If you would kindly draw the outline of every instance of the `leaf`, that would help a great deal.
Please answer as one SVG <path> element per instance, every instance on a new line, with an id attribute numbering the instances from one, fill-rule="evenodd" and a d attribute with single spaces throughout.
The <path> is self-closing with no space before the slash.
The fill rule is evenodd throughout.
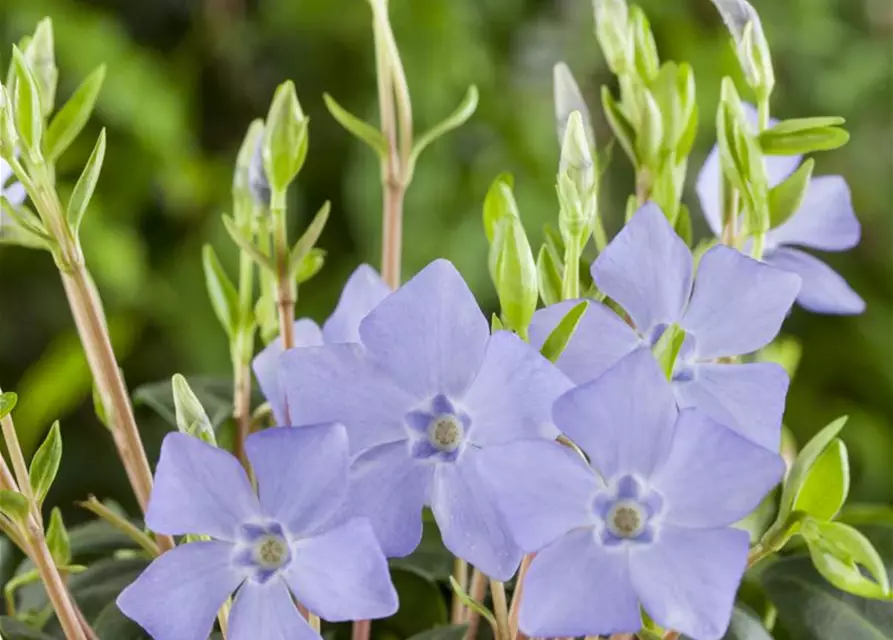
<path id="1" fill-rule="evenodd" d="M 62 517 L 61 512 L 57 506 L 52 509 L 49 525 L 46 532 L 46 541 L 56 566 L 65 566 L 70 564 L 72 559 L 70 539 Z"/>
<path id="2" fill-rule="evenodd" d="M 42 505 L 44 500 L 56 477 L 62 456 L 62 441 L 58 419 L 53 424 L 46 438 L 33 457 L 29 471 L 30 483 L 38 506 Z"/>
<path id="3" fill-rule="evenodd" d="M 386 139 L 379 130 L 352 114 L 341 106 L 330 94 L 324 92 L 323 97 L 327 108 L 336 121 L 349 132 L 365 143 L 383 159 L 388 155 L 388 145 Z"/>
<path id="4" fill-rule="evenodd" d="M 43 129 L 43 115 L 41 109 L 39 91 L 34 77 L 20 49 L 13 45 L 13 66 L 15 70 L 16 83 L 14 96 L 16 128 L 26 149 L 33 152 L 39 151 Z"/>
<path id="5" fill-rule="evenodd" d="M 495 178 L 488 190 L 483 207 L 483 224 L 488 243 L 493 244 L 497 224 L 504 216 L 509 215 L 518 216 L 518 209 L 512 193 L 514 185 L 514 177 L 508 173 L 502 173 Z"/>
<path id="6" fill-rule="evenodd" d="M 231 238 L 241 250 L 245 252 L 259 265 L 272 273 L 275 273 L 275 266 L 270 257 L 262 253 L 254 244 L 253 238 L 246 236 L 230 216 L 224 215 L 222 218 L 225 228 Z"/>
<path id="7" fill-rule="evenodd" d="M 0 396 L 0 419 L 2 419 L 9 415 L 16 405 L 18 400 L 17 394 L 13 392 L 3 392 Z"/>
<path id="8" fill-rule="evenodd" d="M 91 200 L 102 169 L 106 148 L 106 133 L 103 129 L 69 200 L 67 208 L 67 217 L 70 228 L 77 234 L 88 206 Z"/>
<path id="9" fill-rule="evenodd" d="M 303 259 L 298 266 L 294 275 L 296 281 L 299 285 L 308 281 L 318 274 L 325 262 L 326 251 L 319 248 L 312 248 Z"/>
<path id="10" fill-rule="evenodd" d="M 190 387 L 207 413 L 212 425 L 216 431 L 233 413 L 232 393 L 232 379 L 220 377 L 207 377 L 195 376 L 187 379 Z M 167 423 L 176 429 L 177 425 L 175 407 L 170 380 L 164 380 L 139 386 L 133 394 L 134 403 L 147 405 L 162 417 Z M 255 396 L 253 401 L 259 401 L 259 397 Z"/>
<path id="11" fill-rule="evenodd" d="M 2 640 L 56 640 L 54 637 L 33 629 L 27 625 L 11 617 L 3 616 L 0 619 L 0 633 L 2 633 Z"/>
<path id="12" fill-rule="evenodd" d="M 40 218 L 24 204 L 13 206 L 5 196 L 0 195 L 0 208 L 12 219 L 13 225 L 6 225 L 6 221 L 2 221 L 2 213 L 0 213 L 0 221 L 4 226 L 0 230 L 0 239 L 7 240 L 8 236 L 12 236 L 11 241 L 15 240 L 17 235 L 31 247 L 48 249 L 56 244 L 54 239 L 50 236 Z"/>
<path id="13" fill-rule="evenodd" d="M 540 351 L 543 356 L 554 363 L 558 360 L 572 338 L 575 331 L 588 307 L 587 301 L 582 301 L 573 307 L 562 319 L 551 332 L 545 341 Z"/>
<path id="14" fill-rule="evenodd" d="M 424 149 L 439 138 L 464 124 L 475 112 L 480 97 L 476 86 L 472 84 L 468 89 L 462 101 L 453 113 L 436 125 L 421 135 L 414 144 L 409 158 L 406 179 L 411 180 L 417 160 Z"/>
<path id="15" fill-rule="evenodd" d="M 769 191 L 769 202 L 770 224 L 773 228 L 779 226 L 785 222 L 800 208 L 810 182 L 815 162 L 810 158 L 800 165 L 797 170 Z"/>
<path id="16" fill-rule="evenodd" d="M 784 120 L 778 123 L 771 128 L 775 133 L 797 133 L 806 130 L 843 125 L 846 120 L 842 117 L 814 117 Z"/>
<path id="17" fill-rule="evenodd" d="M 615 137 L 631 161 L 636 165 L 638 164 L 635 148 L 635 143 L 636 137 L 635 130 L 632 124 L 624 114 L 607 86 L 603 86 L 601 94 L 603 109 L 606 117 Z"/>
<path id="18" fill-rule="evenodd" d="M 396 614 L 380 623 L 382 628 L 402 638 L 407 638 L 426 631 L 439 625 L 446 625 L 448 618 L 447 607 L 439 587 L 433 582 L 425 579 L 414 572 L 396 569 L 392 573 L 392 581 L 397 591 L 401 605 L 399 610 Z"/>
<path id="19" fill-rule="evenodd" d="M 849 132 L 837 127 L 821 127 L 790 133 L 779 133 L 773 129 L 769 129 L 761 133 L 759 137 L 760 146 L 763 152 L 768 155 L 795 155 L 836 149 L 846 144 L 850 138 Z"/>
<path id="20" fill-rule="evenodd" d="M 549 250 L 548 246 L 542 245 L 537 260 L 538 287 L 540 296 L 544 304 L 547 306 L 554 304 L 562 300 L 562 274 L 563 266 L 559 265 L 553 255 L 553 252 Z"/>
<path id="21" fill-rule="evenodd" d="M 296 279 L 297 273 L 301 267 L 305 258 L 308 256 L 318 241 L 325 227 L 328 220 L 331 208 L 331 203 L 327 200 L 318 211 L 305 231 L 292 248 L 289 257 L 289 271 L 293 279 Z"/>
<path id="22" fill-rule="evenodd" d="M 53 118 L 47 130 L 44 140 L 44 154 L 48 162 L 55 162 L 70 146 L 85 127 L 93 111 L 106 74 L 106 65 L 99 65 L 82 83 L 71 97 Z"/>
<path id="23" fill-rule="evenodd" d="M 809 471 L 793 505 L 793 510 L 805 513 L 814 518 L 821 520 L 831 520 L 843 506 L 849 493 L 850 482 L 849 463 L 846 445 L 839 439 L 835 439 L 828 446 Z"/>
<path id="24" fill-rule="evenodd" d="M 496 638 L 498 635 L 498 624 L 494 615 L 486 606 L 469 596 L 454 577 L 450 576 L 449 581 L 455 595 L 468 609 L 475 611 L 483 617 L 490 625 Z"/>
<path id="25" fill-rule="evenodd" d="M 230 340 L 236 335 L 239 319 L 239 295 L 235 287 L 223 268 L 214 249 L 210 244 L 206 244 L 203 248 L 202 260 L 206 286 L 212 306 L 216 315 Z"/>
<path id="26" fill-rule="evenodd" d="M 758 617 L 749 610 L 736 606 L 732 613 L 731 622 L 728 630 L 721 640 L 773 640 L 771 635 L 766 629 Z M 687 636 L 682 636 L 683 640 L 692 640 Z"/>
<path id="27" fill-rule="evenodd" d="M 869 540 L 857 530 L 850 526 L 834 522 L 823 522 L 808 518 L 802 525 L 802 534 L 807 543 L 814 566 L 831 584 L 849 593 L 867 598 L 892 600 L 886 569 L 880 556 Z"/>
<path id="28" fill-rule="evenodd" d="M 456 625 L 441 626 L 422 632 L 412 636 L 409 640 L 463 640 L 467 629 L 467 625 L 462 624 Z"/>
<path id="29" fill-rule="evenodd" d="M 147 636 L 140 626 L 122 614 L 116 603 L 111 602 L 102 609 L 91 625 L 98 638 L 107 638 L 117 640 L 144 640 Z"/>
<path id="30" fill-rule="evenodd" d="M 12 521 L 22 523 L 27 519 L 30 510 L 27 499 L 20 493 L 15 490 L 4 489 L 0 491 L 0 511 Z"/>
<path id="31" fill-rule="evenodd" d="M 675 231 L 687 246 L 691 246 L 693 235 L 692 224 L 690 212 L 687 206 L 681 203 L 678 210 L 678 214 L 674 226 Z"/>

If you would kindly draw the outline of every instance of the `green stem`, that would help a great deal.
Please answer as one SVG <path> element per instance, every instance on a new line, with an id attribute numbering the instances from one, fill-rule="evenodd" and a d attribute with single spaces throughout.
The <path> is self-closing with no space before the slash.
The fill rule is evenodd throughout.
<path id="1" fill-rule="evenodd" d="M 580 268 L 580 250 L 575 238 L 570 238 L 565 247 L 564 271 L 562 293 L 563 300 L 575 300 L 580 298 L 580 276 L 579 272 Z"/>
<path id="2" fill-rule="evenodd" d="M 496 640 L 512 640 L 510 628 L 509 613 L 505 590 L 503 582 L 491 579 L 490 582 L 491 596 L 493 604 L 494 612 L 497 621 L 498 637 Z"/>

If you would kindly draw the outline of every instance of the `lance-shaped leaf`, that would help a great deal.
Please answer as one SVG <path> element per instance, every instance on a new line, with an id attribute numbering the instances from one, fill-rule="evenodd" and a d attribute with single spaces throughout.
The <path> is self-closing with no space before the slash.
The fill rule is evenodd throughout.
<path id="1" fill-rule="evenodd" d="M 316 214 L 308 227 L 292 248 L 289 255 L 289 269 L 292 279 L 297 279 L 297 275 L 304 265 L 304 261 L 318 241 L 323 231 L 328 220 L 331 208 L 331 203 L 327 200 Z"/>
<path id="2" fill-rule="evenodd" d="M 55 421 L 46 438 L 35 454 L 31 462 L 29 473 L 31 487 L 38 506 L 42 505 L 43 501 L 48 493 L 57 475 L 62 455 L 62 442 L 59 422 Z"/>
<path id="3" fill-rule="evenodd" d="M 834 439 L 811 467 L 794 502 L 793 511 L 804 513 L 817 520 L 830 520 L 835 517 L 844 504 L 848 495 L 850 484 L 849 463 L 846 446 L 840 439 Z"/>
<path id="4" fill-rule="evenodd" d="M 801 206 L 813 172 L 815 162 L 811 158 L 803 162 L 797 170 L 769 191 L 769 205 L 770 223 L 773 228 L 779 226 L 788 220 Z"/>
<path id="5" fill-rule="evenodd" d="M 85 213 L 94 193 L 103 165 L 106 148 L 106 133 L 103 129 L 69 200 L 67 208 L 67 217 L 69 225 L 75 235 L 77 235 Z"/>
<path id="6" fill-rule="evenodd" d="M 636 134 L 633 125 L 623 112 L 607 86 L 603 86 L 601 93 L 602 103 L 604 112 L 610 126 L 616 138 L 633 164 L 638 166 L 638 161 L 635 146 Z"/>
<path id="7" fill-rule="evenodd" d="M 313 248 L 303 259 L 300 263 L 295 273 L 295 279 L 298 284 L 305 283 L 316 275 L 321 269 L 324 263 L 326 253 L 323 249 L 317 248 Z"/>
<path id="8" fill-rule="evenodd" d="M 472 84 L 468 89 L 462 101 L 452 114 L 418 137 L 412 148 L 408 162 L 405 179 L 411 180 L 418 159 L 423 150 L 440 137 L 464 124 L 474 113 L 477 107 L 479 98 L 478 88 Z"/>
<path id="9" fill-rule="evenodd" d="M 3 392 L 0 396 L 0 419 L 5 418 L 13 410 L 17 403 L 18 397 L 16 393 L 12 392 Z"/>
<path id="10" fill-rule="evenodd" d="M 547 337 L 540 350 L 541 354 L 553 363 L 558 360 L 570 341 L 588 307 L 588 303 L 584 301 L 574 306 L 561 320 Z"/>
<path id="11" fill-rule="evenodd" d="M 783 130 L 780 132 L 773 127 L 762 132 L 759 137 L 759 144 L 764 154 L 771 155 L 796 155 L 820 151 L 833 150 L 846 144 L 850 137 L 849 133 L 843 129 L 833 126 L 824 126 L 788 132 Z"/>
<path id="12" fill-rule="evenodd" d="M 61 512 L 57 506 L 52 509 L 49 525 L 46 532 L 46 542 L 55 563 L 59 567 L 66 566 L 70 564 L 72 556 L 70 538 L 64 523 Z"/>
<path id="13" fill-rule="evenodd" d="M 486 606 L 469 596 L 454 577 L 450 576 L 449 581 L 455 595 L 467 608 L 478 613 L 490 624 L 494 638 L 499 638 L 499 631 L 497 621 L 495 616 Z"/>
<path id="14" fill-rule="evenodd" d="M 554 304 L 562 300 L 562 277 L 563 265 L 560 263 L 560 259 L 556 259 L 553 252 L 544 244 L 540 249 L 537 259 L 537 268 L 539 293 L 543 303 L 547 306 Z"/>
<path id="15" fill-rule="evenodd" d="M 227 275 L 214 250 L 210 244 L 206 244 L 203 248 L 203 267 L 206 285 L 214 311 L 227 334 L 231 338 L 235 335 L 239 320 L 239 307 L 238 292 Z"/>
<path id="16" fill-rule="evenodd" d="M 382 159 L 386 157 L 388 152 L 388 145 L 386 139 L 380 131 L 351 113 L 344 108 L 330 95 L 326 93 L 323 96 L 326 106 L 331 114 L 346 130 L 365 143 Z"/>
<path id="17" fill-rule="evenodd" d="M 51 18 L 45 18 L 39 22 L 35 31 L 24 50 L 24 55 L 32 71 L 40 93 L 41 100 L 42 116 L 47 116 L 53 111 L 58 81 L 58 70 L 55 60 L 54 36 Z"/>
<path id="18" fill-rule="evenodd" d="M 802 534 L 807 543 L 814 566 L 825 579 L 838 588 L 854 595 L 866 598 L 892 600 L 887 572 L 882 559 L 870 541 L 857 530 L 847 525 L 835 522 L 824 522 L 808 519 L 802 524 Z"/>
<path id="19" fill-rule="evenodd" d="M 18 47 L 13 46 L 13 66 L 16 80 L 14 96 L 16 126 L 22 143 L 27 150 L 39 154 L 43 129 L 43 114 L 41 108 L 39 90 L 35 79 L 24 56 Z"/>
<path id="20" fill-rule="evenodd" d="M 44 137 L 44 155 L 48 162 L 55 162 L 70 146 L 85 127 L 93 111 L 106 74 L 106 65 L 101 65 L 92 72 L 82 83 L 71 97 L 52 119 Z"/>
<path id="21" fill-rule="evenodd" d="M 0 196 L 0 215 L 7 215 L 13 223 L 0 228 L 0 242 L 15 244 L 36 248 L 48 249 L 55 245 L 55 241 L 47 232 L 40 218 L 24 205 L 13 206 L 5 196 Z"/>
<path id="22" fill-rule="evenodd" d="M 4 489 L 0 491 L 0 512 L 14 522 L 22 523 L 26 521 L 29 513 L 29 507 L 28 502 L 24 495 L 14 490 Z"/>
<path id="23" fill-rule="evenodd" d="M 275 273 L 275 267 L 271 258 L 260 251 L 254 244 L 254 240 L 243 232 L 230 216 L 224 215 L 222 218 L 224 226 L 231 238 L 241 250 L 245 251 L 257 264 L 272 273 Z"/>

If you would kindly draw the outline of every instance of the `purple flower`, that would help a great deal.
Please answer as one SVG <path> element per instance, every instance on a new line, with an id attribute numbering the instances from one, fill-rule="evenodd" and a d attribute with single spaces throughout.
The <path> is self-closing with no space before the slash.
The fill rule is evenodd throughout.
<path id="1" fill-rule="evenodd" d="M 514 573 L 522 555 L 505 526 L 480 475 L 479 456 L 487 447 L 523 438 L 553 439 L 557 433 L 550 419 L 552 401 L 571 386 L 570 381 L 535 350 L 508 331 L 490 335 L 488 323 L 462 277 L 448 261 L 437 260 L 376 307 L 359 325 L 360 343 L 329 345 L 291 350 L 282 357 L 282 375 L 294 425 L 336 421 L 347 426 L 353 459 L 348 512 L 368 516 L 387 556 L 405 556 L 415 550 L 422 536 L 422 506 L 431 506 L 447 548 L 496 579 L 505 580 Z"/>
<path id="2" fill-rule="evenodd" d="M 171 433 L 164 441 L 146 521 L 152 531 L 175 535 L 190 533 L 210 536 L 212 541 L 183 544 L 159 557 L 117 598 L 120 609 L 158 640 L 206 640 L 221 604 L 238 588 L 229 620 L 228 640 L 311 640 L 319 637 L 302 618 L 293 601 L 293 596 L 313 613 L 329 621 L 378 618 L 395 613 L 398 599 L 389 577 L 387 564 L 369 523 L 362 519 L 343 520 L 338 515 L 347 492 L 348 448 L 346 431 L 339 424 L 300 428 L 276 428 L 250 436 L 245 447 L 257 479 L 259 491 L 256 495 L 242 467 L 232 455 L 185 434 Z"/>
<path id="3" fill-rule="evenodd" d="M 729 624 L 735 595 L 745 569 L 749 543 L 749 534 L 729 526 L 749 513 L 781 478 L 785 467 L 780 457 L 734 433 L 695 409 L 678 411 L 670 387 L 650 354 L 640 351 L 624 359 L 598 379 L 564 394 L 554 405 L 555 424 L 589 455 L 591 468 L 577 454 L 559 444 L 539 441 L 518 441 L 482 452 L 481 468 L 518 543 L 525 551 L 537 554 L 527 574 L 520 612 L 520 628 L 530 637 L 572 637 L 636 632 L 641 627 L 640 604 L 656 622 L 699 640 L 720 639 Z"/>
<path id="4" fill-rule="evenodd" d="M 650 203 L 640 209 L 592 265 L 592 275 L 599 288 L 626 310 L 633 326 L 629 326 L 608 308 L 592 301 L 557 365 L 577 384 L 593 380 L 630 352 L 655 346 L 667 330 L 684 330 L 685 337 L 672 374 L 673 390 L 680 408 L 697 407 L 716 420 L 769 449 L 777 449 L 786 393 L 789 381 L 783 369 L 774 363 L 723 364 L 719 359 L 751 353 L 773 340 L 796 297 L 800 279 L 797 275 L 757 262 L 726 246 L 711 248 L 701 260 L 694 284 L 692 253 L 675 233 L 658 207 Z M 567 301 L 536 312 L 530 329 L 531 344 L 540 345 L 575 302 Z"/>
<path id="5" fill-rule="evenodd" d="M 297 347 L 312 346 L 359 341 L 359 324 L 368 312 L 386 297 L 391 291 L 374 268 L 363 263 L 352 273 L 343 290 L 336 308 L 321 328 L 312 320 L 303 317 L 295 322 L 295 338 Z M 281 338 L 278 338 L 257 355 L 252 366 L 261 389 L 271 406 L 277 424 L 284 425 L 288 424 L 284 393 L 281 389 L 279 377 L 279 358 L 284 351 Z"/>
<path id="6" fill-rule="evenodd" d="M 802 279 L 802 287 L 796 301 L 803 307 L 816 313 L 839 314 L 858 314 L 864 312 L 865 304 L 861 297 L 853 291 L 844 279 L 823 262 L 798 248 L 803 247 L 824 251 L 843 251 L 855 247 L 860 239 L 860 224 L 854 213 L 850 191 L 842 176 L 822 176 L 811 179 L 800 208 L 784 223 L 768 232 L 765 237 L 766 245 L 763 260 L 768 264 L 799 274 Z M 697 190 L 705 217 L 711 229 L 718 238 L 722 233 L 722 210 L 720 196 L 721 173 L 717 146 L 714 147 L 699 174 L 697 181 Z M 766 166 L 770 187 L 782 182 L 800 165 L 803 156 L 766 156 Z M 756 123 L 756 111 L 746 104 L 749 117 Z"/>

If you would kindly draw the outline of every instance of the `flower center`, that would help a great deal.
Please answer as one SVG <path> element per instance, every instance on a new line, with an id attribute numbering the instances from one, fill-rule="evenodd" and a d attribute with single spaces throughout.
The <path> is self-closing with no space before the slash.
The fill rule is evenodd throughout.
<path id="1" fill-rule="evenodd" d="M 428 437 L 431 444 L 440 451 L 449 452 L 455 451 L 461 443 L 464 435 L 464 430 L 458 419 L 453 414 L 443 414 L 434 417 L 429 424 L 428 429 Z"/>
<path id="2" fill-rule="evenodd" d="M 641 506 L 632 500 L 620 500 L 613 505 L 607 514 L 606 523 L 608 528 L 612 534 L 619 538 L 630 539 L 638 537 L 644 530 L 647 518 Z"/>
<path id="3" fill-rule="evenodd" d="M 254 542 L 253 553 L 254 560 L 258 566 L 265 570 L 277 570 L 284 566 L 290 560 L 290 552 L 287 543 L 283 537 L 275 534 L 268 534 L 262 536 Z"/>

